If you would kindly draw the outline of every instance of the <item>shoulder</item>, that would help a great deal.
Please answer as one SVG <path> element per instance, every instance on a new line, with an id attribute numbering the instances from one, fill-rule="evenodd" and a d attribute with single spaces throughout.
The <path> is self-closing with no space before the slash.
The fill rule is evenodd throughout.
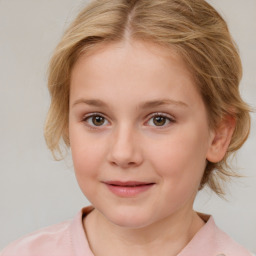
<path id="1" fill-rule="evenodd" d="M 93 210 L 93 207 L 89 206 L 84 208 L 80 210 L 73 220 L 67 221 L 48 227 L 41 229 L 13 242 L 8 246 L 1 252 L 0 251 L 0 256 L 56 256 L 63 256 L 80 255 L 93 256 L 89 246 L 83 226 L 83 218 Z"/>
<path id="2" fill-rule="evenodd" d="M 234 240 L 227 234 L 216 226 L 216 230 L 215 232 L 216 238 L 215 236 L 216 242 L 217 249 L 218 248 L 220 248 L 220 251 L 223 252 L 224 255 L 241 256 L 253 256 L 248 250 Z"/>
<path id="3" fill-rule="evenodd" d="M 48 255 L 48 256 L 71 255 L 71 247 L 70 230 L 69 232 L 71 221 L 67 221 L 59 224 L 44 228 L 30 234 L 13 242 L 4 249 L 0 254 L 2 256 L 17 256 L 15 255 L 24 256 L 30 256 L 35 255 L 39 256 Z"/>
<path id="4" fill-rule="evenodd" d="M 194 237 L 190 242 L 178 256 L 203 256 L 207 255 L 212 256 L 253 256 L 249 251 L 235 241 L 227 234 L 225 232 L 218 228 L 214 221 L 213 217 L 203 214 L 199 214 L 202 219 L 206 222 L 205 224 Z"/>

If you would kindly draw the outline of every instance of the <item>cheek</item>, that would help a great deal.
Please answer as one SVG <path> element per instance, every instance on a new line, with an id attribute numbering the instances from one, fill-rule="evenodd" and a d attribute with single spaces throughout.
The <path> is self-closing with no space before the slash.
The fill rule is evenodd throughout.
<path id="1" fill-rule="evenodd" d="M 75 146 L 71 147 L 72 155 L 75 171 L 77 173 L 81 175 L 91 175 L 95 173 L 95 169 L 100 163 L 100 151 L 99 147 L 93 145 L 89 147 L 78 142 Z"/>
<path id="2" fill-rule="evenodd" d="M 98 196 L 98 192 L 95 185 L 95 182 L 98 178 L 98 173 L 99 172 L 95 171 L 99 169 L 100 161 L 99 150 L 96 149 L 99 147 L 93 146 L 89 147 L 80 142 L 77 142 L 71 147 L 73 162 L 75 174 L 77 181 L 78 184 L 81 190 L 88 200 L 91 201 L 91 200 L 94 196 Z"/>
<path id="3" fill-rule="evenodd" d="M 102 155 L 101 151 L 103 150 L 99 143 L 92 138 L 88 136 L 84 135 L 85 134 L 82 129 L 78 129 L 70 128 L 70 145 L 74 167 L 75 172 L 79 185 L 86 183 L 88 183 L 89 180 L 97 175 L 97 172 L 94 171 L 100 168 L 99 167 L 101 161 Z"/>
<path id="4" fill-rule="evenodd" d="M 170 209 L 175 209 L 181 207 L 189 202 L 193 202 L 200 185 L 202 177 L 204 172 L 205 162 L 203 157 L 194 150 L 191 150 L 183 144 L 175 147 L 169 147 L 168 149 L 155 151 L 158 155 L 155 155 L 154 168 L 160 178 L 162 186 L 164 193 L 161 194 L 161 198 L 163 203 L 169 202 L 168 207 Z"/>
<path id="5" fill-rule="evenodd" d="M 169 138 L 165 139 L 164 143 L 155 143 L 153 147 L 147 147 L 149 150 L 149 154 L 148 159 L 151 159 L 151 162 L 158 174 L 164 178 L 177 187 L 180 183 L 180 186 L 187 185 L 197 186 L 200 181 L 204 171 L 206 158 L 206 145 L 205 140 L 201 140 L 203 137 L 198 134 L 189 134 L 184 132 L 180 132 L 175 134 Z"/>

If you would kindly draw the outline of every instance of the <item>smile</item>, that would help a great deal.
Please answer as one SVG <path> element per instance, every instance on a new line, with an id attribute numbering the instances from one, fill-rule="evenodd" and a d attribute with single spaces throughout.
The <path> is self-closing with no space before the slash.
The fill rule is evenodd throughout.
<path id="1" fill-rule="evenodd" d="M 104 182 L 104 183 L 111 192 L 116 195 L 120 197 L 133 197 L 137 196 L 142 193 L 147 191 L 155 185 L 155 183 L 150 183 L 134 181 L 123 182 L 119 181 L 106 181 L 108 182 Z"/>

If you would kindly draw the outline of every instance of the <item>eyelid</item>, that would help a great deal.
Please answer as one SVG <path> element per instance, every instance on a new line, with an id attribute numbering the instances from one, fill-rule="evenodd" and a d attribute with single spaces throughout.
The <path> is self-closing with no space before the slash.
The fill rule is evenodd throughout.
<path id="1" fill-rule="evenodd" d="M 94 116 L 101 116 L 105 118 L 106 118 L 104 114 L 100 112 L 91 112 L 89 113 L 88 113 L 84 115 L 83 114 L 82 120 L 86 120 L 84 119 Z"/>
<path id="2" fill-rule="evenodd" d="M 168 114 L 164 112 L 155 112 L 150 114 L 149 113 L 149 117 L 160 116 L 166 117 L 169 118 L 169 119 L 174 121 L 175 119 L 176 118 L 172 115 Z"/>

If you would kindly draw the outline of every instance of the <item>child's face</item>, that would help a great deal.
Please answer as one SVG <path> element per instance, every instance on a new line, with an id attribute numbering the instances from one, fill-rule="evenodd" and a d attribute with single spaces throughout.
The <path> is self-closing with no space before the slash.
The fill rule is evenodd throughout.
<path id="1" fill-rule="evenodd" d="M 173 52 L 149 43 L 134 42 L 110 44 L 89 55 L 80 58 L 73 69 L 71 81 L 69 133 L 74 166 L 78 182 L 84 194 L 97 210 L 113 223 L 128 227 L 141 227 L 149 225 L 168 217 L 182 216 L 192 213 L 192 207 L 205 167 L 207 157 L 213 136 L 208 127 L 206 110 L 202 98 L 193 85 L 193 81 L 182 60 Z"/>

